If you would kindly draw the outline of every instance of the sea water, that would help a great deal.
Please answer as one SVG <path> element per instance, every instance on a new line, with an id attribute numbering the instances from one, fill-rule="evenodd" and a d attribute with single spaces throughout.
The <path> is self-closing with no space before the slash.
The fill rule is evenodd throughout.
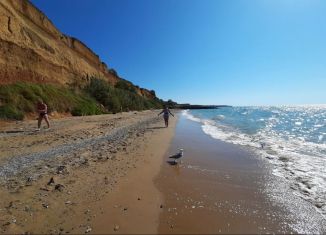
<path id="1" fill-rule="evenodd" d="M 271 163 L 274 175 L 283 179 L 288 183 L 290 188 L 299 196 L 308 201 L 325 217 L 326 215 L 326 105 L 310 105 L 308 106 L 290 106 L 268 107 L 225 107 L 216 109 L 198 110 L 187 110 L 183 111 L 183 115 L 193 121 L 200 123 L 202 128 L 203 132 L 212 137 L 226 142 L 244 146 L 255 152 L 257 156 L 267 159 Z"/>

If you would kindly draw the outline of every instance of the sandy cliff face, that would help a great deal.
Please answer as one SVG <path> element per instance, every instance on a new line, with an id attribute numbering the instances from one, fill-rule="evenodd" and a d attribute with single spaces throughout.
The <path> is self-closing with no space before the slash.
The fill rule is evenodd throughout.
<path id="1" fill-rule="evenodd" d="M 105 63 L 101 62 L 100 58 L 84 44 L 77 39 L 65 35 L 60 32 L 44 14 L 35 7 L 27 0 L 0 0 L 0 84 L 5 84 L 20 81 L 58 83 L 63 85 L 74 84 L 82 84 L 86 81 L 93 75 L 107 79 L 111 84 L 115 84 L 119 79 L 116 75 L 110 72 Z M 138 93 L 143 96 L 152 97 L 151 93 L 144 89 L 138 89 Z"/>

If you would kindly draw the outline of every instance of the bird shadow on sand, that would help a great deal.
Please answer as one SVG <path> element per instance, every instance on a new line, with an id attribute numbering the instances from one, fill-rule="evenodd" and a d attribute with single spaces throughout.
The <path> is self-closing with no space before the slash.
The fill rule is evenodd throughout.
<path id="1" fill-rule="evenodd" d="M 169 160 L 165 162 L 169 163 L 168 164 L 172 166 L 172 165 L 176 165 L 179 163 L 173 160 Z"/>

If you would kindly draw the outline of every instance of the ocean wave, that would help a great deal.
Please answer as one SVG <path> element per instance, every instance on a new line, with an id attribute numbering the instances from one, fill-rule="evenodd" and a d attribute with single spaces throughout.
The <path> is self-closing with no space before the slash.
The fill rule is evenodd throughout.
<path id="1" fill-rule="evenodd" d="M 284 179 L 289 182 L 290 186 L 295 192 L 299 196 L 312 203 L 319 212 L 326 217 L 326 177 L 325 173 L 326 165 L 326 143 L 322 142 L 324 138 L 322 133 L 315 138 L 320 142 L 314 142 L 310 141 L 310 130 L 303 130 L 295 128 L 304 128 L 304 118 L 295 121 L 291 128 L 291 115 L 283 112 L 293 111 L 299 108 L 285 107 L 284 110 L 273 110 L 273 113 L 283 114 L 283 116 L 266 118 L 256 118 L 255 120 L 265 121 L 265 125 L 253 133 L 245 133 L 238 128 L 230 125 L 219 123 L 217 119 L 206 119 L 192 115 L 188 110 L 183 113 L 187 119 L 200 123 L 204 133 L 214 138 L 230 143 L 248 147 L 258 155 L 271 162 L 274 167 L 273 174 Z M 325 128 L 324 124 L 313 124 L 318 128 Z M 309 113 L 309 109 L 315 111 L 316 107 L 310 107 L 304 111 Z M 289 129 L 277 129 L 285 125 L 289 125 Z M 320 121 L 320 114 L 312 114 L 318 116 Z M 243 111 L 239 114 L 243 116 Z M 285 123 L 280 126 L 280 122 Z M 249 119 L 248 114 L 245 118 Z M 297 133 L 301 133 L 299 137 Z"/>

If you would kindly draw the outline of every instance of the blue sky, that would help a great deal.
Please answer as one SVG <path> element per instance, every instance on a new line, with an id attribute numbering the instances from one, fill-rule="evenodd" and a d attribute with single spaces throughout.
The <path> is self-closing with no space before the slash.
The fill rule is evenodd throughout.
<path id="1" fill-rule="evenodd" d="M 61 32 L 78 38 L 89 46 L 108 66 L 117 70 L 120 76 L 142 87 L 155 90 L 160 98 L 196 104 L 264 105 L 299 104 L 317 104 L 326 103 L 326 1 L 319 0 L 170 0 L 48 0 L 31 0 L 35 5 L 47 15 Z"/>

